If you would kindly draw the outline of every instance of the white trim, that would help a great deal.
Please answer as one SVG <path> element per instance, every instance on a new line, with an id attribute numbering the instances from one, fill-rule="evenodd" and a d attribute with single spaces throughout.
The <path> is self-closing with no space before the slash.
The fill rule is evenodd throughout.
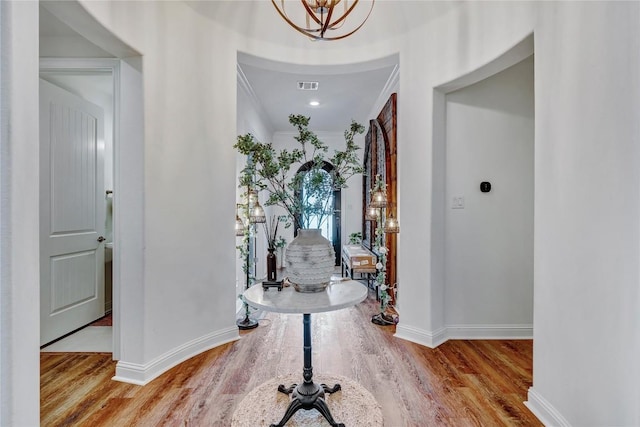
<path id="1" fill-rule="evenodd" d="M 395 337 L 416 343 L 431 348 L 435 348 L 449 340 L 454 339 L 463 339 L 467 340 L 480 339 L 533 339 L 533 325 L 529 324 L 522 325 L 518 324 L 510 325 L 449 325 L 434 331 L 428 331 L 413 327 L 404 325 L 400 323 L 396 328 Z"/>
<path id="2" fill-rule="evenodd" d="M 533 325 L 529 324 L 519 325 L 521 324 L 507 324 L 503 325 L 446 325 L 446 333 L 447 339 L 533 339 Z"/>
<path id="3" fill-rule="evenodd" d="M 141 55 L 136 50 L 116 37 L 112 32 L 96 20 L 85 8 L 79 1 L 44 1 L 38 3 L 66 25 L 88 41 L 117 58 L 127 58 Z"/>
<path id="4" fill-rule="evenodd" d="M 524 405 L 546 426 L 570 427 L 571 425 L 560 413 L 556 408 L 552 405 L 540 394 L 531 386 L 528 391 L 528 400 L 524 402 Z"/>
<path id="5" fill-rule="evenodd" d="M 237 62 L 237 85 L 240 90 L 245 93 L 253 106 L 256 112 L 259 116 L 262 123 L 267 123 L 269 127 L 268 131 L 273 135 L 274 131 L 271 127 L 271 121 L 266 113 L 266 112 L 259 100 L 259 99 L 241 67 L 241 65 Z"/>
<path id="6" fill-rule="evenodd" d="M 407 340 L 430 348 L 434 348 L 447 341 L 446 332 L 445 327 L 435 331 L 427 331 L 411 326 L 406 326 L 398 323 L 396 330 L 395 337 Z"/>
<path id="7" fill-rule="evenodd" d="M 193 340 L 175 348 L 145 364 L 138 364 L 119 361 L 116 366 L 116 374 L 112 379 L 117 381 L 139 385 L 145 385 L 165 372 L 183 362 L 201 353 L 224 344 L 240 339 L 237 327 L 231 327 L 226 329 L 215 332 Z"/>
<path id="8" fill-rule="evenodd" d="M 385 105 L 393 93 L 398 91 L 399 88 L 400 76 L 399 66 L 396 62 L 396 64 L 372 108 L 369 114 L 369 117 L 377 118 L 381 110 Z"/>
<path id="9" fill-rule="evenodd" d="M 498 57 L 470 72 L 453 80 L 440 85 L 436 85 L 435 89 L 446 94 L 458 90 L 476 83 L 500 72 L 520 62 L 534 54 L 534 37 L 532 32 L 519 42 Z"/>

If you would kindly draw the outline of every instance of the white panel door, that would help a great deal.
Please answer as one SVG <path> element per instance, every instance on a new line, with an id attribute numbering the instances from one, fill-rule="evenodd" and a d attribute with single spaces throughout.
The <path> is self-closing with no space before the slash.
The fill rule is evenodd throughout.
<path id="1" fill-rule="evenodd" d="M 52 341 L 103 316 L 104 312 L 104 247 L 105 197 L 103 185 L 104 118 L 102 109 L 63 89 L 41 79 L 40 84 L 40 254 L 41 282 L 40 289 L 41 311 L 41 345 Z"/>

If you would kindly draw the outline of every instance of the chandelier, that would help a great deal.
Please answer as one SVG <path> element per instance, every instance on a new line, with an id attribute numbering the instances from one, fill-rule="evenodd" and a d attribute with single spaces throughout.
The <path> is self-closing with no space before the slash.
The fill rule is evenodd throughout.
<path id="1" fill-rule="evenodd" d="M 360 0 L 307 0 L 300 0 L 302 7 L 291 7 L 286 11 L 285 3 L 294 3 L 289 0 L 271 0 L 281 17 L 293 28 L 314 40 L 324 40 L 328 41 L 346 38 L 361 28 L 367 20 L 373 8 L 375 0 L 370 0 L 371 6 L 362 21 L 358 20 L 354 25 L 346 25 L 348 16 L 354 11 Z M 337 7 L 341 2 L 344 7 Z"/>

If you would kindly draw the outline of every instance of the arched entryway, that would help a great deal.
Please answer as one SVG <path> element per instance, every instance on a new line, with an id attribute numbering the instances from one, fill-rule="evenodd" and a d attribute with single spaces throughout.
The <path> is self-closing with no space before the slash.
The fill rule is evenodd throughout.
<path id="1" fill-rule="evenodd" d="M 341 234 L 341 189 L 334 187 L 333 182 L 334 166 L 329 163 L 324 161 L 321 167 L 314 166 L 314 162 L 310 161 L 301 166 L 296 173 L 305 175 L 302 178 L 304 183 L 302 190 L 297 196 L 301 204 L 309 206 L 313 205 L 312 213 L 303 221 L 299 221 L 296 223 L 308 223 L 310 228 L 320 228 L 323 236 L 332 242 L 335 253 L 335 265 L 340 266 Z M 306 182 L 317 181 L 321 181 L 334 191 L 322 192 L 325 196 L 320 196 L 310 191 L 304 191 L 307 187 Z M 295 232 L 296 236 L 299 228 L 296 224 Z M 326 194 L 330 194 L 327 199 Z"/>

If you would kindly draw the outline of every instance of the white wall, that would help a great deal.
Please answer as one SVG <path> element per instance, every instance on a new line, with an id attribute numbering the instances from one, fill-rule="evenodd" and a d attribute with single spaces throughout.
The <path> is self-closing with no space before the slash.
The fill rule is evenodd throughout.
<path id="1" fill-rule="evenodd" d="M 435 346 L 442 342 L 445 330 L 445 296 L 444 273 L 435 274 L 444 264 L 444 246 L 432 245 L 438 233 L 444 226 L 444 213 L 449 208 L 444 193 L 444 178 L 433 170 L 445 173 L 441 169 L 444 156 L 438 151 L 443 143 L 444 132 L 438 132 L 436 115 L 443 114 L 439 109 L 441 93 L 437 90 L 440 86 L 469 74 L 499 57 L 526 38 L 533 31 L 535 20 L 535 3 L 523 2 L 469 2 L 464 8 L 456 8 L 436 18 L 423 28 L 414 30 L 400 52 L 400 90 L 398 96 L 398 133 L 399 217 L 402 228 L 399 238 L 398 274 L 402 289 L 400 296 L 402 310 L 396 336 L 429 346 Z"/>
<path id="2" fill-rule="evenodd" d="M 445 286 L 445 320 L 448 337 L 468 338 L 476 336 L 532 336 L 533 314 L 533 215 L 534 115 L 533 56 L 495 75 L 446 96 L 446 129 Z M 479 188 L 482 181 L 491 182 L 491 192 L 483 193 Z M 464 208 L 454 208 L 453 199 L 463 197 Z"/>
<path id="3" fill-rule="evenodd" d="M 238 337 L 235 321 L 235 270 L 235 238 L 233 229 L 236 199 L 235 154 L 232 147 L 236 138 L 236 52 L 221 33 L 216 33 L 207 20 L 180 2 L 85 2 L 84 6 L 122 39 L 141 53 L 144 73 L 145 135 L 144 150 L 144 214 L 144 270 L 142 287 L 143 305 L 137 320 L 143 324 L 142 353 L 136 352 L 135 360 L 120 360 L 117 375 L 119 379 L 145 383 L 175 363 L 198 352 Z"/>
<path id="4" fill-rule="evenodd" d="M 433 88 L 471 72 L 499 56 L 535 30 L 536 129 L 534 383 L 528 402 L 539 414 L 578 425 L 640 425 L 638 402 L 640 340 L 638 280 L 640 215 L 638 134 L 640 61 L 639 4 L 634 2 L 459 2 L 404 34 L 403 21 L 393 20 L 396 6 L 432 2 L 381 2 L 376 18 L 345 43 L 312 43 L 292 36 L 279 44 L 237 34 L 230 18 L 228 27 L 208 21 L 178 2 L 87 2 L 82 3 L 120 38 L 142 52 L 145 78 L 144 217 L 145 275 L 138 290 L 143 304 L 126 310 L 143 312 L 143 334 L 129 345 L 141 347 L 136 368 L 143 374 L 157 375 L 154 363 L 202 338 L 209 344 L 210 333 L 234 331 L 234 262 L 232 221 L 235 204 L 235 155 L 231 147 L 236 137 L 236 50 L 273 59 L 310 64 L 355 62 L 400 53 L 400 89 L 398 94 L 399 218 L 402 226 L 398 257 L 402 310 L 398 334 L 426 344 L 444 324 L 444 288 L 432 282 L 431 234 L 433 181 Z M 2 424 L 33 425 L 38 423 L 37 302 L 37 221 L 36 131 L 30 123 L 37 106 L 37 4 L 33 2 L 2 2 L 2 88 L 13 90 L 12 135 L 2 134 L 2 352 Z M 6 56 L 6 34 L 21 45 Z M 279 25 L 283 22 L 269 14 L 256 21 Z M 6 229 L 18 243 L 7 253 Z M 16 146 L 9 160 L 4 156 L 7 142 Z M 4 75 L 9 63 L 12 81 Z M 244 15 L 237 25 L 249 23 Z"/>
<path id="5" fill-rule="evenodd" d="M 536 77 L 536 152 L 534 381 L 528 402 L 553 425 L 569 424 L 579 426 L 640 426 L 640 394 L 638 362 L 640 358 L 640 278 L 639 269 L 640 193 L 640 120 L 640 2 L 558 2 L 541 4 L 536 31 L 535 73 Z"/>
<path id="6" fill-rule="evenodd" d="M 38 127 L 32 124 L 37 121 L 38 101 L 38 2 L 16 2 L 2 1 L 0 5 L 0 41 L 1 45 L 0 66 L 0 192 L 0 399 L 0 426 L 34 426 L 39 424 L 39 271 L 38 162 L 39 136 Z"/>

